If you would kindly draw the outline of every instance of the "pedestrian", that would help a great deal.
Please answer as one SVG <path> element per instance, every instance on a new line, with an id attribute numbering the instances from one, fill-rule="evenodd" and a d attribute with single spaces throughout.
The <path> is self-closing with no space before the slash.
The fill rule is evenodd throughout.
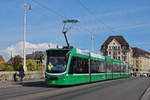
<path id="1" fill-rule="evenodd" d="M 24 76 L 25 76 L 23 67 L 22 66 L 19 70 L 20 81 L 23 81 Z"/>
<path id="2" fill-rule="evenodd" d="M 15 83 L 17 80 L 17 72 L 15 72 L 13 76 L 14 78 Z"/>

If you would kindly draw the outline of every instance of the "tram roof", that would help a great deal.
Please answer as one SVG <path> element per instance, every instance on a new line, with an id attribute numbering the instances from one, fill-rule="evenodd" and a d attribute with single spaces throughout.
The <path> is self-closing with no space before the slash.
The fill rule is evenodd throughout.
<path id="1" fill-rule="evenodd" d="M 56 50 L 71 50 L 71 51 L 79 56 L 90 57 L 93 59 L 98 59 L 105 60 L 107 62 L 113 62 L 117 64 L 117 63 L 120 64 L 124 64 L 124 62 L 120 60 L 109 58 L 111 57 L 106 56 L 102 56 L 99 54 L 92 52 L 89 51 L 89 50 L 77 48 L 51 48 L 45 51 Z"/>

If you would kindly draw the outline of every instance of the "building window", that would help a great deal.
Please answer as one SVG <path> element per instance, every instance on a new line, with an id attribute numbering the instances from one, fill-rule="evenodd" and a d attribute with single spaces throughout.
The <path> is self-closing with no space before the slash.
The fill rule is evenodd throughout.
<path id="1" fill-rule="evenodd" d="M 111 55 L 111 52 L 109 52 L 109 55 Z"/>
<path id="2" fill-rule="evenodd" d="M 111 49 L 111 46 L 109 46 L 109 49 Z"/>
<path id="3" fill-rule="evenodd" d="M 117 56 L 113 56 L 114 59 L 117 59 Z"/>
<path id="4" fill-rule="evenodd" d="M 112 48 L 115 49 L 115 47 Z"/>
<path id="5" fill-rule="evenodd" d="M 124 55 L 127 53 L 123 52 Z"/>
<path id="6" fill-rule="evenodd" d="M 117 52 L 114 52 L 114 55 L 117 55 Z"/>
<path id="7" fill-rule="evenodd" d="M 114 50 L 118 49 L 117 48 L 117 46 L 114 46 Z"/>
<path id="8" fill-rule="evenodd" d="M 120 56 L 118 56 L 119 61 L 120 60 Z"/>
<path id="9" fill-rule="evenodd" d="M 112 57 L 115 59 L 115 56 Z"/>
<path id="10" fill-rule="evenodd" d="M 120 46 L 118 46 L 118 50 L 120 50 Z"/>
<path id="11" fill-rule="evenodd" d="M 118 55 L 120 55 L 120 52 L 118 52 Z"/>
<path id="12" fill-rule="evenodd" d="M 123 56 L 123 61 L 126 61 L 126 56 Z"/>

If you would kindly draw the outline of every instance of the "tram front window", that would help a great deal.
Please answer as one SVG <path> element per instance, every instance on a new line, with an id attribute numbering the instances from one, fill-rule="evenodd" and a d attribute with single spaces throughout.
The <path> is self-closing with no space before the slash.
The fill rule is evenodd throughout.
<path id="1" fill-rule="evenodd" d="M 47 71 L 51 73 L 59 73 L 64 72 L 66 68 L 65 57 L 49 57 L 48 60 Z"/>
<path id="2" fill-rule="evenodd" d="M 67 52 L 65 51 L 66 52 L 62 52 L 58 51 L 60 52 L 56 51 L 58 52 L 54 51 L 50 51 L 47 56 L 47 62 L 46 71 L 50 73 L 60 73 L 65 72 L 67 64 L 67 61 L 68 57 L 66 56 Z"/>

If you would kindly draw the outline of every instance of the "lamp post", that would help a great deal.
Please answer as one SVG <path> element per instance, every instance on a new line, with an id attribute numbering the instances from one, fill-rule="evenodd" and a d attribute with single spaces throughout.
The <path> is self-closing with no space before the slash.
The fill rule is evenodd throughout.
<path id="1" fill-rule="evenodd" d="M 23 45 L 24 49 L 23 52 L 24 50 L 23 54 L 24 53 L 23 57 L 24 59 L 23 67 L 24 71 L 27 71 L 26 62 L 26 9 L 28 6 L 30 11 L 31 9 L 31 5 L 27 5 L 26 2 L 26 0 L 24 0 L 24 45 L 23 43 L 24 47 Z"/>

